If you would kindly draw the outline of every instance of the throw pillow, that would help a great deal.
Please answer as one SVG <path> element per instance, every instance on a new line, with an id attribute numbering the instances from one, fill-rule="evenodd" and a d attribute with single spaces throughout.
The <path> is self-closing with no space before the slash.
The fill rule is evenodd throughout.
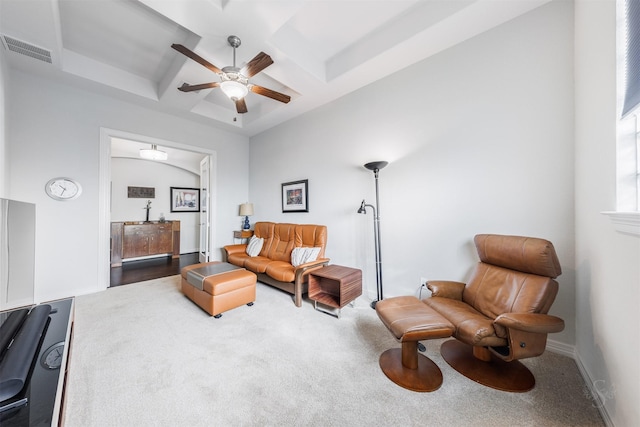
<path id="1" fill-rule="evenodd" d="M 316 260 L 320 252 L 321 248 L 319 247 L 297 247 L 292 250 L 291 259 L 291 264 L 295 267 L 299 266 L 299 265 L 314 261 Z"/>
<path id="2" fill-rule="evenodd" d="M 263 238 L 259 238 L 255 236 L 252 236 L 248 244 L 246 249 L 246 253 L 251 257 L 253 257 L 258 256 L 262 248 L 264 243 L 264 239 Z"/>

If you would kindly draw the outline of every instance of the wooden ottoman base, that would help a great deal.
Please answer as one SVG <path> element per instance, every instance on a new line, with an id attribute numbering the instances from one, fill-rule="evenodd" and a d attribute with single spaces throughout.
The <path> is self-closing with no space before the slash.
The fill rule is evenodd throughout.
<path id="1" fill-rule="evenodd" d="M 181 272 L 181 290 L 184 295 L 212 316 L 219 318 L 223 312 L 236 308 L 242 305 L 252 305 L 256 298 L 256 288 L 257 276 L 253 273 L 247 270 L 238 268 L 220 273 L 204 278 L 201 289 L 191 284 L 187 279 L 187 273 L 191 270 L 216 264 L 224 264 L 219 262 L 205 263 L 197 264 L 183 268 Z"/>
<path id="2" fill-rule="evenodd" d="M 402 343 L 402 349 L 393 348 L 386 351 L 380 356 L 379 364 L 382 370 L 388 378 L 401 387 L 414 391 L 423 392 L 428 392 L 436 390 L 440 387 L 443 381 L 442 373 L 436 364 L 425 356 L 418 353 L 418 341 L 432 339 L 450 337 L 454 330 L 454 326 L 433 309 L 414 297 L 404 296 L 377 301 L 375 308 L 379 317 L 396 339 Z"/>
<path id="3" fill-rule="evenodd" d="M 416 356 L 416 368 L 411 368 L 404 365 L 402 358 L 402 353 L 412 344 L 417 347 L 417 342 L 405 342 L 402 349 L 396 348 L 389 349 L 382 353 L 379 360 L 379 364 L 382 370 L 387 377 L 399 386 L 413 391 L 422 392 L 428 392 L 436 390 L 440 387 L 443 381 L 442 372 L 432 360 L 421 354 L 417 353 L 417 348 L 408 350 Z"/>

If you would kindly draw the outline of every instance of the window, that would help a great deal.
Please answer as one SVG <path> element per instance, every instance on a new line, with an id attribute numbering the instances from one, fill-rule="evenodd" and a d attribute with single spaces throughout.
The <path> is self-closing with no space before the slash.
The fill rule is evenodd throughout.
<path id="1" fill-rule="evenodd" d="M 616 211 L 630 212 L 639 211 L 640 196 L 640 174 L 638 158 L 639 154 L 638 150 L 640 138 L 640 109 L 634 113 L 633 112 L 619 121 L 618 125 L 617 158 L 617 180 Z"/>
<path id="2" fill-rule="evenodd" d="M 617 144 L 617 178 L 616 211 L 603 213 L 609 215 L 617 230 L 621 232 L 640 236 L 640 1 L 634 0 L 617 0 L 617 42 L 619 118 Z"/>

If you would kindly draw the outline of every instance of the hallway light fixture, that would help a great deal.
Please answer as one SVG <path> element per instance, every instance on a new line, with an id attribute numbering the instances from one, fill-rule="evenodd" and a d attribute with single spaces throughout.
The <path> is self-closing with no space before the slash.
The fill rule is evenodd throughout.
<path id="1" fill-rule="evenodd" d="M 150 149 L 140 149 L 139 153 L 140 157 L 145 159 L 152 160 L 167 160 L 168 154 L 164 151 L 158 150 L 156 144 L 152 144 Z"/>
<path id="2" fill-rule="evenodd" d="M 376 303 L 384 298 L 383 295 L 382 268 L 381 250 L 380 241 L 380 220 L 379 199 L 378 176 L 379 170 L 388 165 L 388 162 L 384 161 L 377 161 L 365 164 L 364 167 L 374 172 L 376 197 L 376 206 L 366 204 L 365 200 L 363 199 L 357 213 L 366 214 L 366 208 L 369 207 L 373 210 L 374 226 L 375 259 L 376 267 L 377 300 L 371 302 L 370 306 L 375 309 Z"/>

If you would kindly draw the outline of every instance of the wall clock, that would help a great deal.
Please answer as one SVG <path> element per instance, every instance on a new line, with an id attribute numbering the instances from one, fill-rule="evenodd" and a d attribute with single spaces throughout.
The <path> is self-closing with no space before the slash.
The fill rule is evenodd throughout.
<path id="1" fill-rule="evenodd" d="M 69 200 L 77 198 L 81 194 L 82 188 L 78 182 L 69 178 L 60 177 L 58 178 L 54 178 L 48 181 L 45 187 L 46 194 L 56 200 Z"/>
<path id="2" fill-rule="evenodd" d="M 62 363 L 65 343 L 64 341 L 55 344 L 50 347 L 42 354 L 41 358 L 41 362 L 42 366 L 50 370 L 59 369 Z"/>

